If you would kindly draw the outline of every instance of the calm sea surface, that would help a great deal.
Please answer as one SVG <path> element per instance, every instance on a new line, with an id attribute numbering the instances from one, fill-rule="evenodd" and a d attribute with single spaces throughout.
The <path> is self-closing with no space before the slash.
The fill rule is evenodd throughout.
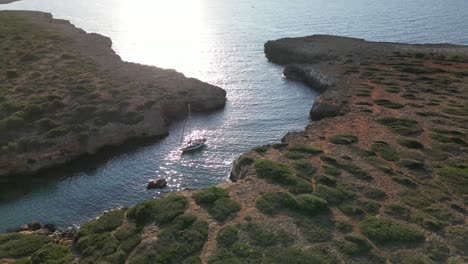
<path id="1" fill-rule="evenodd" d="M 94 32 L 110 37 L 113 42 L 113 48 L 124 60 L 175 69 L 191 77 L 195 77 L 223 88 L 228 91 L 228 101 L 224 110 L 205 115 L 195 115 L 193 119 L 194 130 L 208 138 L 208 148 L 202 152 L 181 157 L 178 151 L 183 122 L 172 125 L 170 136 L 156 142 L 133 143 L 117 151 L 108 151 L 91 160 L 85 160 L 47 174 L 2 190 L 11 198 L 0 203 L 0 232 L 7 228 L 32 221 L 51 222 L 63 227 L 81 223 L 100 214 L 104 210 L 131 204 L 185 188 L 201 188 L 227 181 L 231 163 L 239 155 L 255 146 L 279 141 L 287 131 L 303 129 L 308 122 L 308 112 L 317 93 L 302 84 L 282 79 L 281 67 L 270 63 L 264 58 L 263 45 L 267 40 L 315 34 L 332 34 L 358 37 L 372 40 L 417 43 L 431 43 L 438 42 L 468 44 L 468 0 L 394 0 L 390 1 L 370 0 L 267 0 L 79 0 L 25 0 L 7 5 L 0 5 L 0 9 L 31 10 L 50 12 L 56 18 L 66 19 L 88 32 Z M 144 189 L 148 179 L 165 177 L 169 179 L 169 188 L 159 191 Z"/>

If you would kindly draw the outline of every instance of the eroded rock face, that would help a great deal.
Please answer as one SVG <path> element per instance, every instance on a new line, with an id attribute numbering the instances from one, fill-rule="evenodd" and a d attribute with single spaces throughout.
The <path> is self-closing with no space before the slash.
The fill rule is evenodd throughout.
<path id="1" fill-rule="evenodd" d="M 319 96 L 315 101 L 312 108 L 310 112 L 310 116 L 312 120 L 320 120 L 324 118 L 337 116 L 339 113 L 342 107 L 340 103 L 336 102 L 337 101 L 330 100 L 322 96 Z"/>
<path id="2" fill-rule="evenodd" d="M 285 66 L 283 70 L 283 74 L 288 78 L 295 79 L 303 82 L 318 91 L 324 93 L 333 83 L 331 78 L 317 70 L 310 64 L 301 64 L 293 63 Z"/>

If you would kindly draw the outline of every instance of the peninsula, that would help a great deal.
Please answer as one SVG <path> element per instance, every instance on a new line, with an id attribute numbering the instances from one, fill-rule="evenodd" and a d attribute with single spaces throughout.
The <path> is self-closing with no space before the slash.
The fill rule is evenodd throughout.
<path id="1" fill-rule="evenodd" d="M 187 114 L 187 104 L 191 104 L 193 111 L 207 111 L 223 107 L 226 99 L 226 92 L 220 88 L 183 75 L 177 71 L 125 62 L 111 49 L 112 43 L 110 39 L 97 34 L 89 34 L 75 27 L 67 21 L 54 19 L 47 13 L 20 11 L 0 11 L 0 56 L 4 60 L 0 66 L 0 176 L 24 174 L 31 175 L 39 170 L 66 163 L 83 154 L 92 154 L 104 146 L 118 145 L 129 139 L 136 138 L 165 136 L 168 132 L 168 125 L 174 120 Z"/>
<path id="2" fill-rule="evenodd" d="M 304 81 L 324 93 L 316 100 L 311 111 L 312 122 L 304 131 L 288 133 L 279 144 L 259 146 L 235 160 L 231 175 L 232 182 L 202 190 L 181 192 L 106 213 L 97 219 L 84 224 L 76 233 L 53 233 L 37 224 L 18 228 L 17 232 L 0 235 L 0 259 L 7 263 L 46 263 L 53 260 L 57 263 L 385 263 L 466 263 L 468 231 L 467 219 L 468 187 L 468 117 L 467 113 L 468 75 L 468 47 L 451 45 L 415 45 L 369 42 L 358 39 L 330 36 L 313 36 L 303 38 L 283 39 L 266 43 L 265 54 L 270 61 L 285 65 L 284 76 Z"/>

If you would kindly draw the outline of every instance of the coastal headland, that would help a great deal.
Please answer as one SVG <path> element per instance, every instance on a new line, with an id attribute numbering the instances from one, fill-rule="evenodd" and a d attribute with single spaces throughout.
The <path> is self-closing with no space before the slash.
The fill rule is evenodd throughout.
<path id="1" fill-rule="evenodd" d="M 368 42 L 359 39 L 331 36 L 312 36 L 302 38 L 282 39 L 265 43 L 265 56 L 271 61 L 285 66 L 285 77 L 301 80 L 322 92 L 312 108 L 311 117 L 314 121 L 302 131 L 288 133 L 279 144 L 260 146 L 244 154 L 234 162 L 231 175 L 232 182 L 201 190 L 185 191 L 105 213 L 95 220 L 86 223 L 74 233 L 55 233 L 36 224 L 19 228 L 10 233 L 0 235 L 0 259 L 6 263 L 45 263 L 52 260 L 64 263 L 464 263 L 468 261 L 466 242 L 468 235 L 467 217 L 468 189 L 468 110 L 468 47 L 451 45 L 416 45 Z"/>
<path id="2" fill-rule="evenodd" d="M 173 70 L 125 62 L 111 49 L 112 43 L 109 38 L 96 34 L 89 34 L 75 27 L 67 21 L 54 19 L 47 13 L 20 11 L 0 11 L 0 51 L 2 59 L 0 81 L 0 176 L 24 174 L 31 175 L 40 170 L 69 162 L 75 158 L 85 154 L 92 154 L 105 146 L 118 145 L 130 139 L 165 136 L 168 132 L 168 125 L 173 121 L 187 114 L 187 106 L 189 103 L 194 111 L 206 111 L 223 108 L 226 98 L 226 92 L 220 88 L 183 75 Z"/>

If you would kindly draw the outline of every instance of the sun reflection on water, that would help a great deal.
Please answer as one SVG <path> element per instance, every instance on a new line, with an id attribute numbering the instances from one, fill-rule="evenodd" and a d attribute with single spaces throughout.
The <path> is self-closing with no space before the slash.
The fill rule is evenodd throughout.
<path id="1" fill-rule="evenodd" d="M 136 0 L 132 1 L 119 1 L 120 9 L 120 38 L 116 47 L 120 54 L 127 60 L 150 65 L 158 65 L 159 67 L 176 69 L 190 76 L 199 76 L 208 67 L 210 40 L 210 28 L 204 16 L 204 5 L 201 0 L 173 0 L 169 1 L 153 0 Z M 140 41 L 142 34 L 146 36 L 144 41 Z"/>

